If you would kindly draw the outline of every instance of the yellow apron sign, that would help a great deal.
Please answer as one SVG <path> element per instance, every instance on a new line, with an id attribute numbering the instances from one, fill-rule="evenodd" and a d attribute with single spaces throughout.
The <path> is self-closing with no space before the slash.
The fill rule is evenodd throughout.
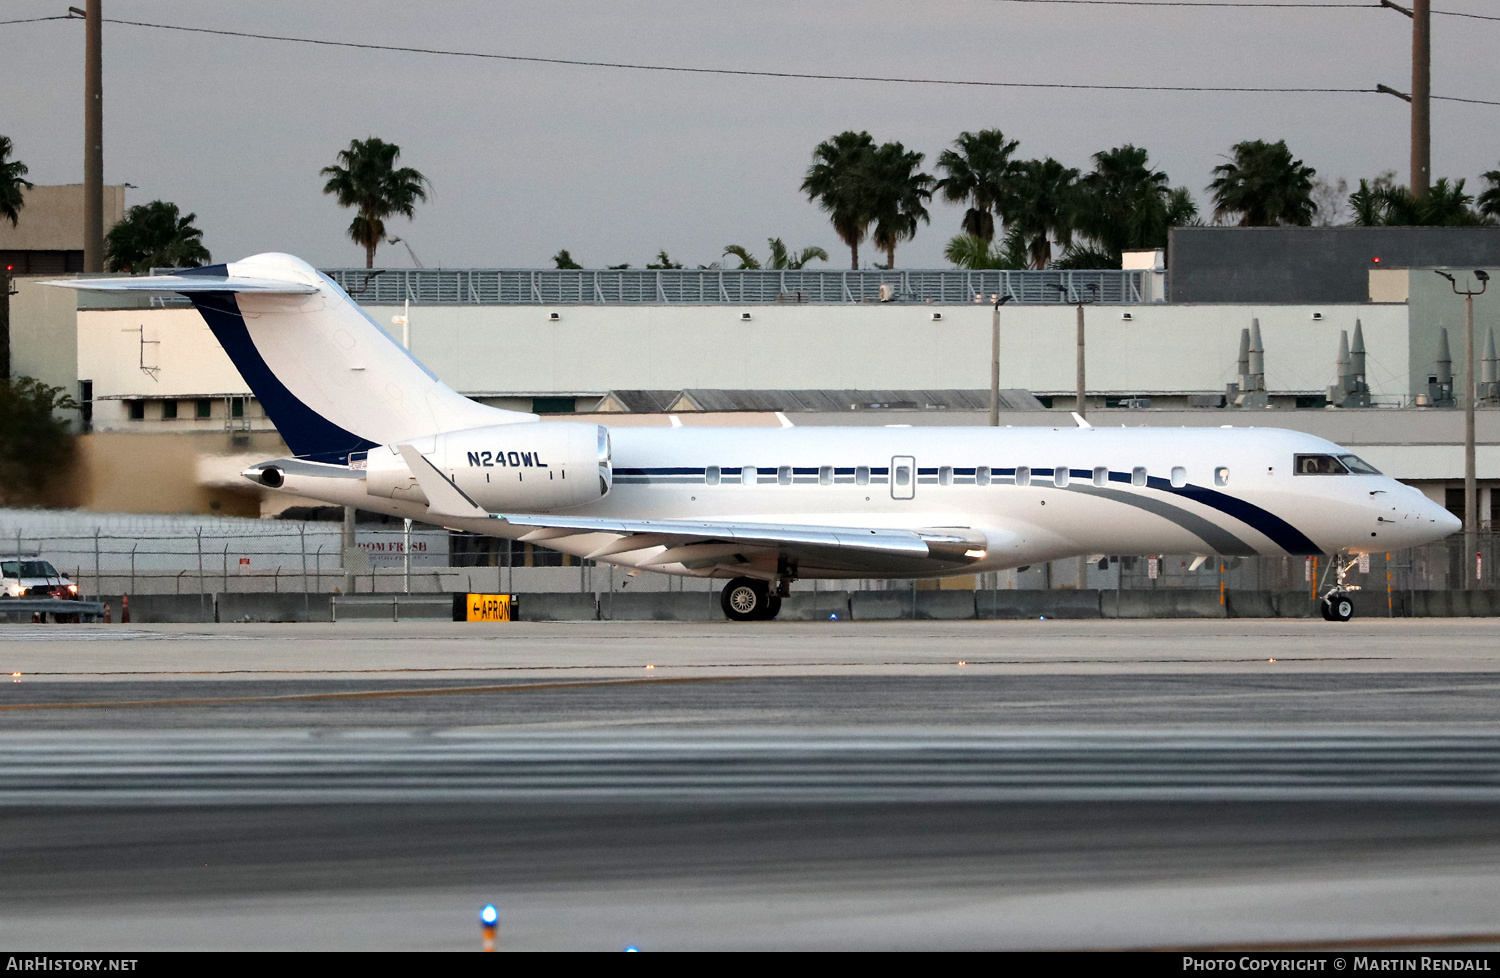
<path id="1" fill-rule="evenodd" d="M 491 622 L 512 621 L 513 597 L 507 594 L 487 594 L 469 593 L 455 595 L 454 619 L 458 621 L 481 622 Z"/>

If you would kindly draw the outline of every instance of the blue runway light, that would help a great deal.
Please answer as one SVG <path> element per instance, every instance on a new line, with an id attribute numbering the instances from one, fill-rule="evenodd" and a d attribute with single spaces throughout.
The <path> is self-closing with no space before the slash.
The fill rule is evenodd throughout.
<path id="1" fill-rule="evenodd" d="M 498 912 L 495 906 L 491 904 L 484 907 L 480 913 L 480 923 L 486 926 L 492 926 L 498 921 Z"/>
<path id="2" fill-rule="evenodd" d="M 625 947 L 624 951 L 628 953 L 639 953 L 639 948 L 633 945 Z"/>

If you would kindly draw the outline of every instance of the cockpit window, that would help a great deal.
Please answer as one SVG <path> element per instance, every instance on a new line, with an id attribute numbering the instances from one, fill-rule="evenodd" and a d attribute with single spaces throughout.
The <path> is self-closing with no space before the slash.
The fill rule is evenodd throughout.
<path id="1" fill-rule="evenodd" d="M 1345 454 L 1338 457 L 1351 473 L 1358 474 L 1381 475 L 1380 471 L 1354 454 Z"/>
<path id="2" fill-rule="evenodd" d="M 1294 474 L 1299 475 L 1341 475 L 1348 474 L 1348 470 L 1338 458 L 1332 455 L 1314 454 L 1297 454 L 1294 461 Z"/>

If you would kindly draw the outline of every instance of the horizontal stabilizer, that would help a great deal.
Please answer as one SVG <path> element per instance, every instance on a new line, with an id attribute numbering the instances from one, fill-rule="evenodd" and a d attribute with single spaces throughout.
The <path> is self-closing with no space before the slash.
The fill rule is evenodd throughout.
<path id="1" fill-rule="evenodd" d="M 310 284 L 281 280 L 222 275 L 173 274 L 168 275 L 110 278 L 86 278 L 50 281 L 43 284 L 96 292 L 125 292 L 171 294 L 216 293 L 240 293 L 305 295 L 317 293 L 319 288 Z"/>

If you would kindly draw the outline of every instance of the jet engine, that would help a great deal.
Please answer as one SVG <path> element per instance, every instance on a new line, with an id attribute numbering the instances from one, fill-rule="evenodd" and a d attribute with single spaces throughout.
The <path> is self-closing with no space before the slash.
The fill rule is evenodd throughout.
<path id="1" fill-rule="evenodd" d="M 566 422 L 526 422 L 455 431 L 408 442 L 480 507 L 494 513 L 550 511 L 583 505 L 600 499 L 610 491 L 612 478 L 608 429 L 597 425 Z M 397 500 L 427 503 L 426 496 L 394 445 L 369 450 L 366 460 L 366 493 Z"/>

